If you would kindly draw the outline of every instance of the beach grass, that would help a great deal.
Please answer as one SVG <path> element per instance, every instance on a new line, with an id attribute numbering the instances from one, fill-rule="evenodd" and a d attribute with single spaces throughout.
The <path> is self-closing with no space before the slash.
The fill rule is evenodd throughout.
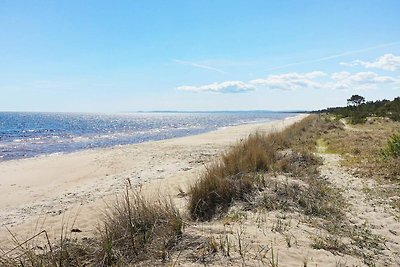
<path id="1" fill-rule="evenodd" d="M 268 190 L 271 183 L 266 187 L 267 174 L 289 173 L 297 177 L 301 177 L 302 181 L 310 185 L 306 191 L 295 184 L 286 184 L 283 191 L 276 185 L 275 196 L 266 196 L 265 200 L 270 207 L 280 206 L 289 199 L 300 198 L 295 201 L 309 213 L 327 213 L 331 212 L 328 208 L 328 198 L 324 199 L 324 205 L 318 199 L 326 197 L 328 189 L 324 187 L 324 182 L 317 179 L 318 174 L 317 167 L 322 163 L 309 151 L 314 151 L 318 138 L 325 129 L 334 126 L 321 122 L 318 116 L 314 115 L 306 118 L 282 131 L 266 135 L 259 132 L 249 135 L 247 139 L 242 140 L 225 153 L 219 159 L 212 163 L 195 183 L 191 187 L 189 191 L 190 198 L 188 208 L 192 218 L 196 220 L 209 220 L 219 213 L 226 211 L 234 200 L 248 200 L 256 190 Z M 312 197 L 306 199 L 306 195 Z"/>
<path id="2" fill-rule="evenodd" d="M 176 243 L 182 235 L 183 225 L 183 221 L 179 212 L 170 199 L 161 198 L 150 200 L 139 193 L 127 190 L 124 194 L 107 213 L 103 222 L 103 226 L 99 228 L 98 236 L 101 249 L 100 254 L 100 258 L 104 258 L 100 264 L 108 266 L 120 261 L 127 263 L 137 262 L 141 260 L 156 259 L 167 260 L 169 250 L 173 248 Z"/>
<path id="3" fill-rule="evenodd" d="M 127 266 L 140 261 L 151 260 L 167 261 L 170 251 L 181 237 L 183 228 L 183 221 L 177 209 L 170 200 L 162 197 L 151 199 L 136 191 L 127 188 L 125 193 L 112 205 L 105 211 L 105 215 L 93 237 L 82 240 L 73 237 L 71 232 L 67 231 L 67 227 L 63 229 L 58 242 L 52 245 L 48 238 L 47 245 L 39 248 L 34 241 L 30 242 L 16 242 L 16 249 L 0 258 L 0 266 L 9 267 L 20 266 L 45 267 L 79 266 Z"/>

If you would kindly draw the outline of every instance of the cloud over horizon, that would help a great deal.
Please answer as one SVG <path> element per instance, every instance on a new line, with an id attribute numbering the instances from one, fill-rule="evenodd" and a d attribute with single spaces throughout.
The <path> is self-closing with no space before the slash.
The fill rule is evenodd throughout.
<path id="1" fill-rule="evenodd" d="M 255 87 L 249 84 L 247 84 L 241 81 L 227 81 L 219 83 L 214 83 L 202 86 L 181 86 L 176 89 L 182 91 L 203 92 L 226 93 L 242 93 L 251 91 L 255 91 Z"/>
<path id="2" fill-rule="evenodd" d="M 330 74 L 320 71 L 311 71 L 313 72 L 300 73 L 294 72 L 275 75 L 269 75 L 265 78 L 254 79 L 247 82 L 239 81 L 229 81 L 218 83 L 214 83 L 201 86 L 181 86 L 177 88 L 177 90 L 184 91 L 199 92 L 228 93 L 244 93 L 256 90 L 257 89 L 266 89 L 288 91 L 307 89 L 359 90 L 364 90 L 373 89 L 380 85 L 392 85 L 397 86 L 396 89 L 400 88 L 400 78 L 396 78 L 389 76 L 383 76 L 371 71 L 352 73 L 346 71 L 330 73 Z"/>
<path id="3" fill-rule="evenodd" d="M 356 60 L 349 62 L 341 62 L 340 65 L 347 66 L 351 67 L 360 66 L 367 68 L 374 68 L 391 71 L 395 71 L 400 69 L 400 56 L 396 56 L 392 54 L 384 54 L 384 55 L 371 62 L 368 61 Z"/>

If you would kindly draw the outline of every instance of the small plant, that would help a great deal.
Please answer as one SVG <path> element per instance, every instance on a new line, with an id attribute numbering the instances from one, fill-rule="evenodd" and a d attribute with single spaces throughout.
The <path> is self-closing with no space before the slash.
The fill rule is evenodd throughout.
<path id="1" fill-rule="evenodd" d="M 292 247 L 294 243 L 296 245 L 297 245 L 297 241 L 295 237 L 292 233 L 287 233 L 289 234 L 285 234 L 285 240 L 288 248 Z"/>
<path id="2" fill-rule="evenodd" d="M 382 155 L 386 158 L 390 157 L 395 158 L 400 158 L 400 133 L 396 134 L 395 134 L 390 137 L 389 138 L 386 146 L 382 151 Z"/>
<path id="3" fill-rule="evenodd" d="M 224 226 L 224 234 L 220 236 L 219 241 L 220 239 L 220 243 L 219 247 L 222 252 L 222 254 L 226 257 L 230 257 L 230 250 L 232 246 L 232 245 L 225 227 L 225 224 Z"/>
<path id="4" fill-rule="evenodd" d="M 342 253 L 346 253 L 348 250 L 348 246 L 342 242 L 342 240 L 338 237 L 329 234 L 325 236 L 316 236 L 313 241 L 312 248 L 317 249 L 323 249 L 329 251 L 330 251 L 335 254 Z"/>
<path id="5" fill-rule="evenodd" d="M 271 255 L 270 266 L 273 267 L 278 267 L 279 265 L 279 259 L 278 254 L 277 252 L 275 257 L 275 255 L 272 243 L 271 246 Z"/>

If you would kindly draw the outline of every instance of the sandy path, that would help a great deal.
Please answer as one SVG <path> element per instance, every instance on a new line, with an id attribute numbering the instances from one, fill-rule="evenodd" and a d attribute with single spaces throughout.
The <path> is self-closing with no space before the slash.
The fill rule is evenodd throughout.
<path id="1" fill-rule="evenodd" d="M 284 120 L 260 124 L 250 124 L 224 128 L 212 132 L 199 135 L 152 142 L 101 149 L 88 150 L 69 154 L 10 161 L 0 163 L 0 248 L 6 249 L 12 246 L 6 227 L 17 233 L 20 240 L 28 238 L 41 229 L 45 229 L 51 234 L 57 236 L 62 225 L 75 220 L 74 227 L 83 231 L 82 235 L 90 234 L 96 227 L 99 217 L 107 203 L 114 201 L 115 195 L 123 190 L 128 180 L 135 186 L 140 186 L 164 194 L 176 195 L 179 187 L 185 188 L 214 157 L 238 140 L 257 130 L 268 132 L 279 130 L 303 118 L 305 114 Z"/>
<path id="2" fill-rule="evenodd" d="M 367 188 L 372 189 L 378 186 L 374 180 L 365 178 L 357 178 L 345 171 L 340 165 L 341 156 L 332 154 L 320 154 L 325 163 L 321 167 L 321 174 L 337 187 L 344 190 L 343 195 L 351 205 L 348 216 L 353 224 L 360 226 L 364 224 L 368 226 L 372 234 L 382 237 L 387 241 L 381 255 L 375 255 L 378 259 L 377 266 L 400 266 L 400 223 L 394 216 L 388 203 L 384 201 L 370 198 L 362 191 Z"/>

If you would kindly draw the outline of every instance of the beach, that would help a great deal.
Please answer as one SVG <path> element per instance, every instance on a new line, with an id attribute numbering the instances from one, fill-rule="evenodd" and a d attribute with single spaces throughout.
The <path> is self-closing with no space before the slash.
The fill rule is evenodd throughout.
<path id="1" fill-rule="evenodd" d="M 117 195 L 124 191 L 126 186 L 135 187 L 147 193 L 172 197 L 177 206 L 183 208 L 186 204 L 184 199 L 176 197 L 180 192 L 185 190 L 198 176 L 200 172 L 205 170 L 206 165 L 216 159 L 218 155 L 243 138 L 254 132 L 259 131 L 267 133 L 280 130 L 304 118 L 306 114 L 266 123 L 248 124 L 228 127 L 202 134 L 159 141 L 153 141 L 145 143 L 87 150 L 71 153 L 0 162 L 0 247 L 4 250 L 11 249 L 14 245 L 10 231 L 21 241 L 25 240 L 42 230 L 46 230 L 52 238 L 56 238 L 60 235 L 61 229 L 79 229 L 81 237 L 90 236 L 96 228 L 106 207 L 114 203 Z"/>

